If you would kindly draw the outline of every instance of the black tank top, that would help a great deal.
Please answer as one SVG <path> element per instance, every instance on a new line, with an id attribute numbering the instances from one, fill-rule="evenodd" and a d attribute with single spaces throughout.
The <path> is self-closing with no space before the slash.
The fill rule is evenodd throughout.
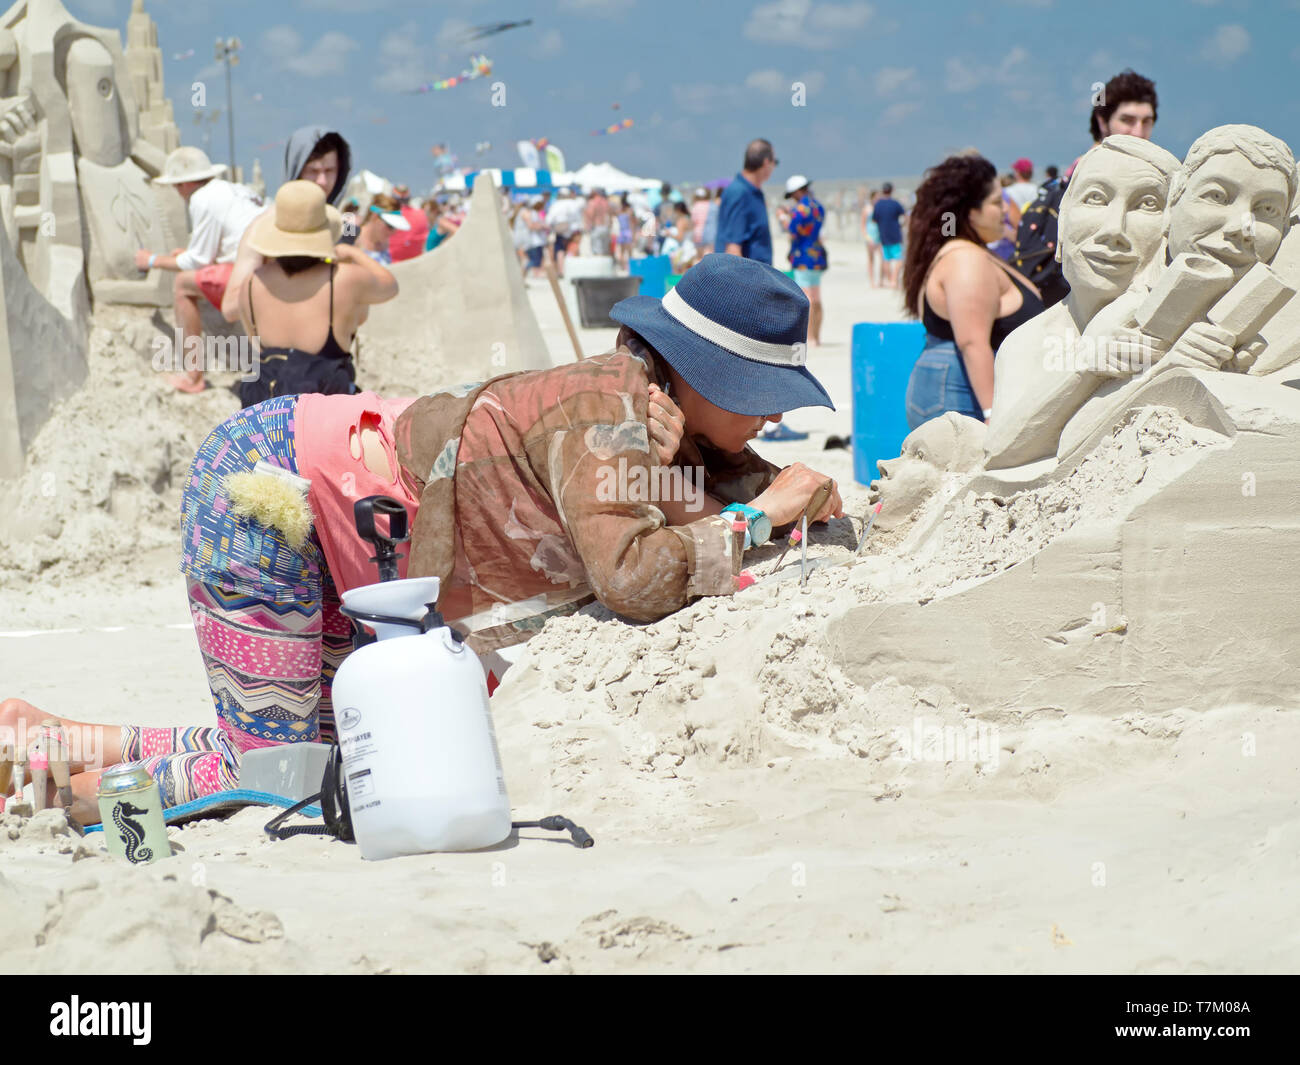
<path id="1" fill-rule="evenodd" d="M 259 378 L 240 383 L 239 392 L 242 404 L 246 407 L 273 397 L 307 393 L 336 394 L 351 394 L 355 392 L 355 371 L 350 352 L 338 343 L 333 329 L 334 289 L 335 267 L 331 264 L 329 312 L 329 330 L 324 344 L 315 354 L 287 346 L 260 346 Z M 250 318 L 255 335 L 257 330 L 250 276 L 248 292 Z"/>
<path id="2" fill-rule="evenodd" d="M 1020 325 L 1041 313 L 1046 308 L 1041 299 L 1036 295 L 1012 273 L 1008 272 L 1008 276 L 1022 295 L 1022 304 L 1017 310 L 1008 315 L 995 319 L 991 331 L 990 344 L 995 354 L 1008 335 Z M 932 309 L 927 298 L 923 296 L 923 311 L 922 322 L 928 334 L 944 340 L 955 340 L 950 321 L 942 318 Z"/>

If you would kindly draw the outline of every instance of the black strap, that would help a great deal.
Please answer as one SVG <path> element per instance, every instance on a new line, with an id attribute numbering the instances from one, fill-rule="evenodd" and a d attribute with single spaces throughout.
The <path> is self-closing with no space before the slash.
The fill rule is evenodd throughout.
<path id="1" fill-rule="evenodd" d="M 299 802 L 278 814 L 263 827 L 266 833 L 277 840 L 299 835 L 323 835 L 332 836 L 344 842 L 355 842 L 343 771 L 341 749 L 336 744 L 331 750 L 323 775 L 321 791 Z M 283 822 L 317 800 L 321 805 L 323 824 L 282 827 Z"/>

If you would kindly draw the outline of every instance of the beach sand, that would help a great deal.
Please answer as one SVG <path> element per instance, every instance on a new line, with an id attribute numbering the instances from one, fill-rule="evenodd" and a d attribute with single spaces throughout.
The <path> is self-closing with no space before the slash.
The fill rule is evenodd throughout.
<path id="1" fill-rule="evenodd" d="M 62 836 L 57 816 L 0 819 L 0 953 L 9 971 L 254 972 L 1293 972 L 1300 953 L 1292 900 L 1300 869 L 1300 817 L 1294 796 L 1300 724 L 1288 706 L 1165 707 L 1117 717 L 1074 705 L 999 716 L 959 703 L 940 685 L 912 687 L 886 675 L 857 686 L 839 668 L 819 635 L 834 605 L 936 595 L 980 577 L 982 552 L 965 502 L 950 513 L 947 555 L 919 560 L 906 534 L 876 537 L 858 566 L 814 572 L 807 595 L 785 580 L 727 599 L 703 600 L 652 626 L 629 626 L 597 607 L 547 626 L 491 701 L 515 818 L 564 813 L 596 837 L 589 851 L 534 830 L 489 851 L 363 862 L 356 847 L 312 837 L 269 842 L 262 808 L 170 830 L 182 854 L 134 869 L 102 853 L 102 836 Z M 101 311 L 89 388 L 62 408 L 37 443 L 28 476 L 1 495 L 0 696 L 21 696 L 53 714 L 109 723 L 212 724 L 211 704 L 175 559 L 178 486 L 198 441 L 236 402 L 226 393 L 174 397 L 148 368 L 148 318 L 134 309 Z M 849 334 L 853 322 L 900 318 L 898 294 L 867 290 L 862 246 L 831 241 L 824 338 L 809 362 L 840 408 L 794 412 L 788 422 L 813 434 L 807 442 L 757 445 L 777 463 L 801 460 L 839 479 L 850 516 L 813 535 L 810 556 L 846 558 L 869 505 L 846 450 L 822 451 L 827 434 L 850 434 Z M 530 280 L 528 290 L 553 353 L 571 350 L 547 283 Z M 1055 502 L 1042 508 L 1043 539 L 1006 546 L 999 565 L 1026 558 L 1069 525 Z M 1160 439 L 1151 477 L 1196 443 L 1173 428 Z M 1129 439 L 1117 434 L 1097 466 L 1121 470 Z M 606 351 L 614 330 L 582 330 L 585 350 Z M 756 573 L 770 570 L 777 548 L 756 554 Z"/>

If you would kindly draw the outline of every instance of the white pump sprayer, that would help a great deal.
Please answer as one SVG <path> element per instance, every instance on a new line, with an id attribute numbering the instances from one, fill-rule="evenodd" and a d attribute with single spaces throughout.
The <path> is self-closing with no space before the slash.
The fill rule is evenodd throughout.
<path id="1" fill-rule="evenodd" d="M 353 830 L 363 857 L 372 860 L 417 853 L 472 850 L 497 844 L 511 833 L 510 808 L 491 718 L 484 671 L 477 656 L 434 610 L 440 587 L 436 577 L 384 581 L 343 592 L 344 613 L 373 627 L 378 639 L 350 653 L 336 673 L 332 693 Z M 397 573 L 392 541 L 377 536 L 381 576 Z M 393 539 L 405 539 L 404 511 L 401 531 Z M 390 533 L 400 522 L 390 513 Z"/>

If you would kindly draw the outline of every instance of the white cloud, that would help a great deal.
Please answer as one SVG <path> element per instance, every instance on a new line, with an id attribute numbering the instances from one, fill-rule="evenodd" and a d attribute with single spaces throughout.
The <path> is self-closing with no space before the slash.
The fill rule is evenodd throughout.
<path id="1" fill-rule="evenodd" d="M 803 74 L 798 80 L 803 82 L 810 94 L 817 94 L 825 85 L 825 75 L 819 71 L 811 71 Z"/>
<path id="2" fill-rule="evenodd" d="M 1243 26 L 1236 24 L 1218 26 L 1202 47 L 1201 58 L 1216 66 L 1225 67 L 1232 64 L 1250 50 L 1251 36 Z"/>
<path id="3" fill-rule="evenodd" d="M 952 93 L 967 93 L 988 84 L 1010 84 L 1023 75 L 1017 68 L 1030 56 L 1025 49 L 1017 45 L 1012 47 L 997 66 L 985 66 L 967 63 L 955 57 L 948 58 L 945 65 L 945 87 Z"/>
<path id="4" fill-rule="evenodd" d="M 392 6 L 393 0 L 299 0 L 298 4 L 300 8 L 308 10 L 327 11 L 351 14 L 362 14 L 382 10 Z"/>
<path id="5" fill-rule="evenodd" d="M 409 91 L 429 78 L 428 64 L 418 28 L 414 22 L 409 22 L 385 34 L 380 40 L 378 68 L 383 72 L 374 79 L 373 86 L 380 91 L 397 92 Z"/>
<path id="6" fill-rule="evenodd" d="M 913 83 L 917 69 L 912 67 L 904 68 L 886 66 L 880 69 L 876 74 L 874 81 L 875 92 L 879 95 L 891 95 L 898 90 Z"/>
<path id="7" fill-rule="evenodd" d="M 744 84 L 746 89 L 772 96 L 793 95 L 796 85 L 801 84 L 807 93 L 816 95 L 825 85 L 825 76 L 821 71 L 813 70 L 791 78 L 776 69 L 761 69 L 753 72 L 746 77 Z"/>
<path id="8" fill-rule="evenodd" d="M 560 10 L 601 17 L 611 18 L 620 16 L 630 10 L 633 5 L 633 0 L 560 0 L 559 6 Z"/>
<path id="9" fill-rule="evenodd" d="M 564 47 L 563 37 L 559 31 L 551 29 L 545 32 L 537 42 L 532 51 L 534 55 L 540 58 L 553 57 L 562 51 Z"/>
<path id="10" fill-rule="evenodd" d="M 815 3 L 811 0 L 774 0 L 754 8 L 744 26 L 744 34 L 748 39 L 791 46 L 819 49 L 833 48 L 846 43 L 845 35 L 861 29 L 871 20 L 874 10 L 870 3 L 853 2 L 841 4 Z"/>
<path id="11" fill-rule="evenodd" d="M 359 46 L 348 35 L 335 31 L 326 32 L 304 51 L 301 37 L 292 27 L 281 25 L 272 27 L 262 35 L 262 46 L 277 66 L 303 77 L 311 78 L 341 75 L 346 72 L 348 54 Z"/>
<path id="12" fill-rule="evenodd" d="M 680 110 L 692 114 L 707 114 L 721 110 L 731 110 L 743 103 L 744 91 L 737 85 L 719 85 L 708 83 L 673 84 L 671 90 L 674 102 Z"/>
<path id="13" fill-rule="evenodd" d="M 889 106 L 881 113 L 880 122 L 884 125 L 893 125 L 902 121 L 919 110 L 922 105 L 916 101 L 899 101 Z"/>
<path id="14" fill-rule="evenodd" d="M 756 70 L 748 75 L 745 81 L 746 88 L 769 94 L 779 94 L 789 91 L 785 76 L 779 71 L 772 69 Z"/>

